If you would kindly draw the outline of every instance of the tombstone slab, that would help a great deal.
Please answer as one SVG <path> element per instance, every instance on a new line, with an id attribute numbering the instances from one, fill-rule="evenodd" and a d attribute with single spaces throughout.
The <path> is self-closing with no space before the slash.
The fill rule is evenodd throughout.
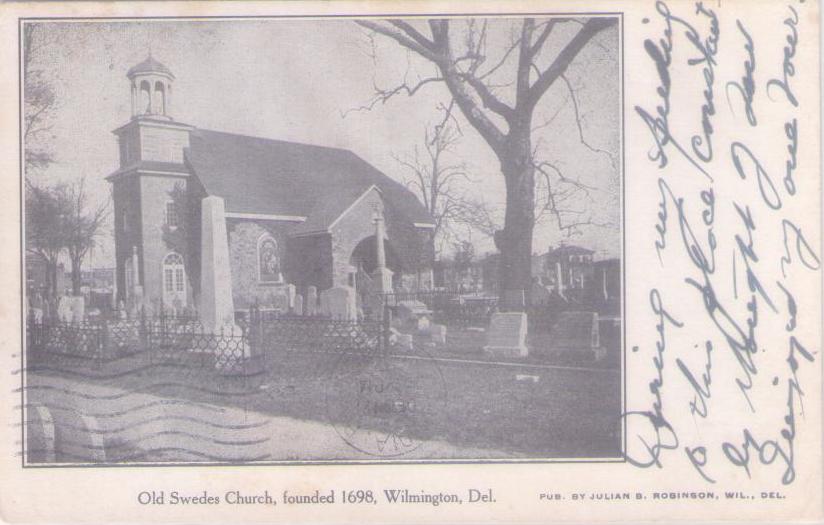
<path id="1" fill-rule="evenodd" d="M 304 313 L 304 300 L 303 295 L 297 294 L 294 302 L 293 313 L 298 316 L 302 316 Z"/>
<path id="2" fill-rule="evenodd" d="M 528 357 L 528 350 L 526 346 L 527 322 L 527 315 L 523 312 L 508 312 L 506 313 L 496 313 L 492 315 L 487 333 L 487 345 L 482 348 L 488 354 L 501 357 Z"/>
<path id="3" fill-rule="evenodd" d="M 82 322 L 85 318 L 85 301 L 83 296 L 71 296 L 71 303 L 72 317 L 74 322 Z"/>
<path id="4" fill-rule="evenodd" d="M 73 319 L 73 315 L 72 302 L 70 297 L 66 296 L 61 296 L 58 303 L 57 310 L 57 315 L 60 322 L 71 323 Z"/>
<path id="5" fill-rule="evenodd" d="M 350 321 L 357 321 L 357 315 L 356 296 L 354 288 L 347 286 L 336 286 L 326 290 L 321 293 L 321 310 L 324 315 L 330 316 L 334 319 L 340 319 Z"/>
<path id="6" fill-rule="evenodd" d="M 430 328 L 430 334 L 431 340 L 435 343 L 439 345 L 445 345 L 446 341 L 447 327 L 441 324 L 432 324 Z"/>
<path id="7" fill-rule="evenodd" d="M 308 286 L 304 305 L 305 315 L 312 316 L 317 313 L 317 304 L 318 300 L 317 289 L 315 286 Z"/>
<path id="8" fill-rule="evenodd" d="M 414 343 L 412 334 L 401 334 L 403 333 L 397 335 L 396 344 L 397 347 L 403 350 L 410 351 L 414 348 Z"/>
<path id="9" fill-rule="evenodd" d="M 288 309 L 293 310 L 295 306 L 296 294 L 296 286 L 293 284 L 286 284 L 285 289 L 286 295 L 288 299 Z"/>
<path id="10" fill-rule="evenodd" d="M 600 346 L 598 315 L 596 312 L 561 312 L 550 331 L 554 348 L 562 350 L 593 350 Z"/>

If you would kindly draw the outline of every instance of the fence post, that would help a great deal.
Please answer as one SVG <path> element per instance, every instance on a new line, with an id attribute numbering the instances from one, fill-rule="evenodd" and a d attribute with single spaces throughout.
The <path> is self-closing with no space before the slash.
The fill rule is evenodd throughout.
<path id="1" fill-rule="evenodd" d="M 388 305 L 384 305 L 383 310 L 381 332 L 382 352 L 385 356 L 389 353 L 390 343 L 392 312 Z"/>
<path id="2" fill-rule="evenodd" d="M 145 307 L 141 307 L 140 312 L 140 323 L 139 328 L 140 336 L 140 342 L 142 349 L 147 354 L 150 364 L 152 361 L 152 357 L 151 348 L 149 342 L 149 336 L 147 324 L 146 322 Z"/>
<path id="3" fill-rule="evenodd" d="M 109 341 L 108 320 L 103 318 L 100 325 L 100 343 L 99 354 L 101 358 L 105 357 L 109 347 Z"/>

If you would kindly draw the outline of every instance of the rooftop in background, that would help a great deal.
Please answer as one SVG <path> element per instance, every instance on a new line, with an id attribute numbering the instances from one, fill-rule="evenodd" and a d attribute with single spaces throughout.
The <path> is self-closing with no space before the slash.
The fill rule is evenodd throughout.
<path id="1" fill-rule="evenodd" d="M 577 255 L 594 254 L 594 251 L 589 249 L 574 245 L 561 245 L 557 247 L 550 247 L 546 255 Z"/>

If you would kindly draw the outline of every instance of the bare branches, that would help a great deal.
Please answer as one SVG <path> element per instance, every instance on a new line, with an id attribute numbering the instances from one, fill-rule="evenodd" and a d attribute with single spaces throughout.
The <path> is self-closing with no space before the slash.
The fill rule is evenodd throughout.
<path id="1" fill-rule="evenodd" d="M 526 104 L 533 108 L 548 89 L 567 69 L 569 65 L 575 57 L 597 33 L 616 24 L 618 19 L 610 17 L 606 18 L 597 17 L 588 19 L 576 34 L 557 55 L 550 65 L 539 77 L 529 89 Z"/>
<path id="2" fill-rule="evenodd" d="M 380 88 L 373 80 L 373 84 L 374 96 L 367 103 L 357 107 L 349 109 L 341 113 L 341 117 L 346 117 L 349 113 L 357 111 L 369 111 L 379 104 L 385 104 L 394 97 L 400 94 L 404 94 L 409 97 L 413 96 L 422 88 L 428 84 L 442 81 L 443 79 L 439 77 L 429 77 L 419 80 L 414 84 L 410 85 L 405 79 L 401 84 L 389 89 Z"/>
<path id="3" fill-rule="evenodd" d="M 435 227 L 433 233 L 438 250 L 460 236 L 459 232 L 463 227 L 474 228 L 485 234 L 491 234 L 494 229 L 489 218 L 491 213 L 468 196 L 466 183 L 471 183 L 466 164 L 454 158 L 453 152 L 460 139 L 460 131 L 451 123 L 452 104 L 443 107 L 444 115 L 435 125 L 429 126 L 425 131 L 422 147 L 416 146 L 410 155 L 392 155 L 396 161 L 410 175 L 404 182 L 420 199 L 434 221 Z"/>
<path id="4" fill-rule="evenodd" d="M 379 23 L 373 22 L 369 20 L 356 20 L 355 23 L 382 35 L 392 39 L 404 47 L 413 51 L 433 62 L 437 63 L 442 60 L 442 56 L 437 54 L 427 46 L 422 45 L 415 40 L 412 36 L 403 29 L 395 30 Z M 399 26 L 393 24 L 395 28 Z"/>
<path id="5" fill-rule="evenodd" d="M 460 78 L 466 81 L 478 94 L 484 106 L 504 118 L 508 122 L 515 118 L 515 110 L 496 97 L 486 84 L 472 74 L 468 73 L 460 73 Z"/>
<path id="6" fill-rule="evenodd" d="M 562 74 L 560 77 L 564 82 L 568 90 L 574 111 L 574 118 L 578 131 L 579 141 L 592 152 L 606 155 L 613 169 L 617 171 L 615 160 L 610 152 L 599 148 L 594 147 L 588 143 L 584 136 L 582 121 L 577 98 L 575 91 L 566 76 Z"/>
<path id="7" fill-rule="evenodd" d="M 54 161 L 50 148 L 45 144 L 43 135 L 51 130 L 51 115 L 57 104 L 55 95 L 50 84 L 44 77 L 43 72 L 35 67 L 35 57 L 43 50 L 43 31 L 36 24 L 25 23 L 23 36 L 24 42 L 23 64 L 24 84 L 24 103 L 23 136 L 25 147 L 24 156 L 27 175 L 32 170 L 45 168 Z"/>

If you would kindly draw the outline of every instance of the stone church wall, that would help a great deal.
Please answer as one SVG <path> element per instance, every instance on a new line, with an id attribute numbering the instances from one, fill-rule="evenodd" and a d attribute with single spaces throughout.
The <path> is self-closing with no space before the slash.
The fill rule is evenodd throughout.
<path id="1" fill-rule="evenodd" d="M 281 289 L 285 284 L 290 282 L 289 273 L 285 266 L 287 241 L 284 230 L 289 226 L 268 221 L 256 221 L 227 219 L 227 226 L 229 241 L 229 250 L 234 308 L 239 309 L 245 309 L 257 303 L 264 306 L 272 304 L 274 300 L 273 295 L 282 293 Z M 262 237 L 268 233 L 273 237 L 277 245 L 279 259 L 283 276 L 283 283 L 261 282 L 259 277 L 258 258 L 258 244 Z"/>
<path id="2" fill-rule="evenodd" d="M 143 226 L 142 258 L 143 264 L 141 271 L 145 297 L 151 301 L 152 306 L 158 308 L 162 300 L 163 291 L 162 286 L 163 264 L 164 258 L 173 251 L 166 243 L 164 239 L 164 229 L 166 218 L 166 204 L 172 200 L 171 194 L 176 184 L 185 184 L 185 178 L 147 175 L 142 175 L 140 179 L 141 211 L 141 218 Z M 187 279 L 187 304 L 194 307 L 192 293 Z"/>
<path id="3" fill-rule="evenodd" d="M 383 203 L 379 193 L 373 189 L 352 208 L 348 210 L 331 230 L 333 262 L 332 275 L 334 285 L 349 285 L 349 273 L 357 270 L 350 265 L 350 259 L 355 248 L 362 240 L 375 234 L 375 227 L 373 220 L 375 209 L 383 210 Z"/>

